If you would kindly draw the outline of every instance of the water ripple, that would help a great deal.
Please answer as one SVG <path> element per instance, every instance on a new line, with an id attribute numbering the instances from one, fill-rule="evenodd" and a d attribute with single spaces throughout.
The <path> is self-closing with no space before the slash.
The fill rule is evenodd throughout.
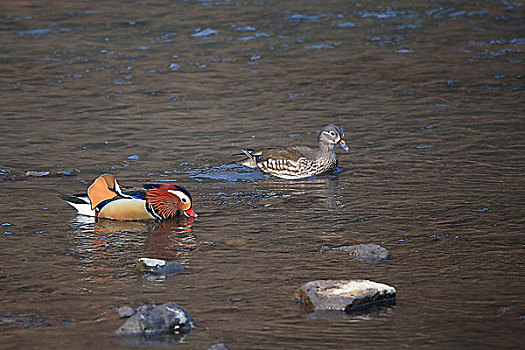
<path id="1" fill-rule="evenodd" d="M 216 166 L 194 169 L 186 171 L 184 173 L 191 174 L 190 177 L 196 179 L 197 181 L 210 180 L 231 182 L 244 181 L 252 182 L 264 179 L 264 175 L 259 171 L 248 168 L 238 165 L 220 165 Z"/>

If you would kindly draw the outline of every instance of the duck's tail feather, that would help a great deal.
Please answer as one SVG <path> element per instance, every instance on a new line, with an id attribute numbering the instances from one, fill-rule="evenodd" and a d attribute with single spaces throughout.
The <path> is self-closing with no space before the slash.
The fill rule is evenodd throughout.
<path id="1" fill-rule="evenodd" d="M 243 149 L 242 152 L 248 159 L 243 160 L 237 163 L 251 168 L 257 168 L 257 162 L 258 162 L 261 155 L 261 152 L 256 152 L 255 150 L 251 149 Z"/>
<path id="2" fill-rule="evenodd" d="M 95 216 L 95 211 L 91 209 L 91 204 L 89 198 L 84 194 L 80 194 L 76 195 L 63 195 L 61 196 L 66 202 L 77 210 L 79 215 Z"/>

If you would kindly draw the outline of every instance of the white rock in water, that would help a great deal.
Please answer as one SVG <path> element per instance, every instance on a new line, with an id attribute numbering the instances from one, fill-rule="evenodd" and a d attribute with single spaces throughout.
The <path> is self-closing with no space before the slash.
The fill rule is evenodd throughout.
<path id="1" fill-rule="evenodd" d="M 32 177 L 41 177 L 46 176 L 50 173 L 47 171 L 26 171 L 25 176 Z"/>
<path id="2" fill-rule="evenodd" d="M 141 258 L 137 261 L 144 263 L 146 266 L 153 267 L 161 267 L 167 264 L 165 260 L 150 258 Z"/>
<path id="3" fill-rule="evenodd" d="M 359 295 L 364 292 L 375 291 L 379 291 L 380 294 L 396 294 L 396 289 L 388 285 L 367 280 L 353 280 L 337 289 L 331 290 L 331 294 L 345 296 Z"/>
<path id="4" fill-rule="evenodd" d="M 304 303 L 310 310 L 332 310 L 351 311 L 355 309 L 364 308 L 379 303 L 391 303 L 395 301 L 396 289 L 388 285 L 367 280 L 317 280 L 305 283 L 296 293 L 296 297 Z"/>

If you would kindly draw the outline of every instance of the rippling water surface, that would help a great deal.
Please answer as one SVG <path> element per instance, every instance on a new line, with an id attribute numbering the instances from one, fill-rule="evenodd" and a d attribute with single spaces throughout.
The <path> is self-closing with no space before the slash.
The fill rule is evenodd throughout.
<path id="1" fill-rule="evenodd" d="M 525 45 L 522 1 L 211 1 L 4 1 L 0 2 L 0 151 L 1 248 L 0 282 L 0 336 L 2 348 L 127 348 L 132 345 L 112 333 L 123 322 L 116 314 L 118 306 L 175 301 L 194 317 L 198 328 L 175 347 L 183 349 L 206 349 L 214 343 L 225 343 L 233 349 L 519 348 L 525 331 L 524 280 L 524 97 L 523 64 Z M 190 189 L 199 218 L 194 222 L 136 223 L 96 222 L 78 216 L 58 195 L 82 192 L 97 175 L 111 171 L 125 186 L 156 181 L 176 182 Z M 330 122 L 344 127 L 351 150 L 339 153 L 340 172 L 309 179 L 285 182 L 233 164 L 241 148 L 314 144 L 319 130 Z M 308 280 L 365 278 L 397 287 L 397 305 L 349 315 L 308 314 L 293 300 L 296 289 Z M 356 262 L 341 254 L 319 253 L 321 246 L 355 245 L 361 243 L 376 243 L 390 250 L 391 259 L 378 265 Z M 187 265 L 184 273 L 164 278 L 142 277 L 133 267 L 139 257 L 156 257 Z M 50 172 L 45 176 L 26 176 L 27 171 Z"/>

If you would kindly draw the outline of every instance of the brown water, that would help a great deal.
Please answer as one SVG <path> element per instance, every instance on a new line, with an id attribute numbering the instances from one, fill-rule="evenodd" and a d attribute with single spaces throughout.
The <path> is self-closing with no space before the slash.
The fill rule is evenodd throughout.
<path id="1" fill-rule="evenodd" d="M 524 171 L 524 4 L 517 1 L 389 1 L 275 1 L 0 1 L 1 181 L 0 349 L 52 348 L 115 349 L 132 347 L 112 333 L 123 321 L 115 314 L 118 306 L 175 301 L 193 315 L 198 327 L 175 348 L 202 349 L 223 341 L 232 349 L 520 348 L 525 333 Z M 97 175 L 111 171 L 124 186 L 156 181 L 175 181 L 192 191 L 198 221 L 156 224 L 99 222 L 77 216 L 57 194 L 82 192 Z M 352 150 L 339 153 L 340 173 L 299 181 L 283 181 L 264 177 L 258 172 L 230 164 L 240 148 L 316 143 L 317 131 L 329 122 L 343 126 Z M 349 315 L 306 314 L 294 300 L 295 289 L 309 280 L 365 278 L 397 287 L 397 305 Z M 380 264 L 357 263 L 340 254 L 320 254 L 319 247 L 360 244 L 376 243 L 390 250 L 391 260 Z M 132 265 L 140 256 L 161 258 L 187 265 L 187 272 L 164 279 L 140 276 Z M 51 172 L 45 177 L 23 177 L 27 170 Z"/>

